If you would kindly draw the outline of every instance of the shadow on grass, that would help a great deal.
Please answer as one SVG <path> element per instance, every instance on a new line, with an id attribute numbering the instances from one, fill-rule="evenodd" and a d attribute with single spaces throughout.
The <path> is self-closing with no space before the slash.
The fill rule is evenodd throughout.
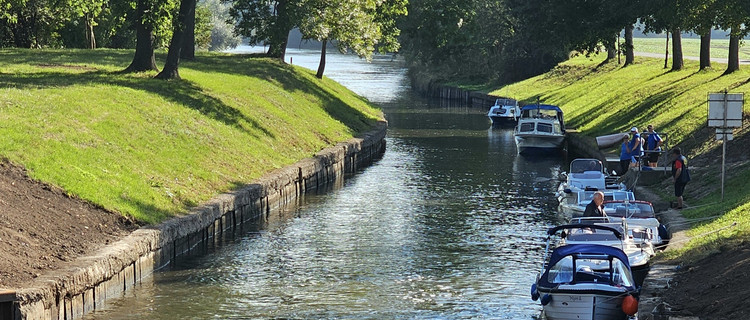
<path id="1" fill-rule="evenodd" d="M 158 95 L 170 101 L 187 106 L 200 112 L 206 116 L 254 135 L 252 130 L 243 127 L 243 121 L 267 136 L 275 137 L 270 131 L 258 122 L 246 116 L 240 111 L 207 94 L 193 82 L 184 80 L 174 81 L 167 81 L 129 76 L 125 76 L 101 71 L 92 71 L 79 73 L 51 72 L 8 74 L 0 73 L 0 87 L 10 87 L 22 89 L 34 89 L 64 87 L 79 85 L 87 85 L 102 84 L 129 88 Z"/>
<path id="2" fill-rule="evenodd" d="M 293 67 L 277 60 L 268 58 L 262 59 L 260 55 L 254 54 L 253 55 L 201 56 L 195 61 L 185 62 L 182 67 L 203 72 L 216 72 L 250 77 L 274 83 L 289 92 L 301 92 L 317 96 L 322 98 L 324 110 L 333 118 L 341 122 L 355 132 L 360 133 L 371 128 L 375 123 L 362 112 L 350 106 L 333 93 L 321 87 L 321 81 L 328 81 L 315 78 L 311 75 L 306 76 Z"/>

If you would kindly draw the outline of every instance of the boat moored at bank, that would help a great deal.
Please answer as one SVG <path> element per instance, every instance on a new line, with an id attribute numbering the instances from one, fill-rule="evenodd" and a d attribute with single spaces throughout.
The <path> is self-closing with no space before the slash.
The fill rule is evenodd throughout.
<path id="1" fill-rule="evenodd" d="M 493 106 L 489 110 L 487 115 L 490 119 L 493 127 L 515 127 L 521 112 L 520 108 L 517 100 L 508 98 L 498 98 Z"/>
<path id="2" fill-rule="evenodd" d="M 565 133 L 563 114 L 562 110 L 557 106 L 542 104 L 536 104 L 534 105 L 528 105 L 521 108 L 521 115 L 515 128 L 514 135 L 518 153 L 548 152 L 560 150 L 563 148 Z"/>

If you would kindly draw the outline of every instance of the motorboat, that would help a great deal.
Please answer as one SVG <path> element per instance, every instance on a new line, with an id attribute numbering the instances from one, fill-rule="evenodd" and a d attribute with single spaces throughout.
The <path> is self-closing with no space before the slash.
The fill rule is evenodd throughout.
<path id="1" fill-rule="evenodd" d="M 546 152 L 559 150 L 563 148 L 563 144 L 565 136 L 565 130 L 562 110 L 557 106 L 542 104 L 537 104 L 533 105 L 527 105 L 521 108 L 521 115 L 515 128 L 514 135 L 518 153 Z"/>
<path id="2" fill-rule="evenodd" d="M 636 286 L 641 286 L 650 269 L 651 263 L 651 259 L 655 254 L 655 250 L 651 240 L 650 230 L 644 229 L 636 229 L 635 231 L 629 228 L 626 221 L 622 218 L 600 217 L 595 217 L 591 218 L 573 218 L 568 225 L 563 226 L 561 229 L 565 231 L 562 235 L 561 243 L 566 244 L 597 244 L 615 247 L 620 249 L 627 255 L 628 259 Z"/>
<path id="3" fill-rule="evenodd" d="M 492 122 L 493 127 L 514 127 L 517 123 L 518 118 L 521 113 L 517 100 L 506 98 L 498 98 L 488 112 L 488 116 Z"/>
<path id="4" fill-rule="evenodd" d="M 552 237 L 556 233 L 564 229 L 558 227 L 549 229 L 545 258 L 541 271 L 531 289 L 531 298 L 541 302 L 546 319 L 555 320 L 583 319 L 594 320 L 621 320 L 636 316 L 638 303 L 637 299 L 638 293 L 627 256 L 620 248 L 598 244 L 567 244 L 554 248 L 547 258 Z"/>
<path id="5" fill-rule="evenodd" d="M 613 134 L 599 136 L 596 137 L 597 146 L 601 149 L 603 149 L 616 146 L 622 143 L 622 142 L 625 137 L 629 137 L 629 133 L 617 133 Z"/>
<path id="6" fill-rule="evenodd" d="M 583 158 L 573 159 L 570 165 L 570 169 L 568 173 L 563 174 L 565 181 L 561 183 L 558 189 L 559 192 L 569 192 L 585 190 L 623 190 L 627 187 L 623 184 L 618 182 L 618 178 L 607 174 L 601 161 L 597 159 Z"/>
<path id="7" fill-rule="evenodd" d="M 669 241 L 670 236 L 667 229 L 655 216 L 655 211 L 651 202 L 638 200 L 612 200 L 603 202 L 604 211 L 609 217 L 616 218 L 625 218 L 630 229 L 632 230 L 643 229 L 647 229 L 652 236 L 652 243 L 657 247 Z"/>
<path id="8" fill-rule="evenodd" d="M 565 189 L 557 191 L 557 197 L 559 204 L 558 208 L 561 213 L 567 217 L 582 217 L 586 207 L 592 200 L 595 192 L 600 191 L 595 189 L 588 189 L 576 191 L 573 191 L 569 189 Z M 624 201 L 635 201 L 635 196 L 632 191 L 622 190 L 601 190 L 604 195 L 604 201 L 611 201 L 615 200 Z"/>

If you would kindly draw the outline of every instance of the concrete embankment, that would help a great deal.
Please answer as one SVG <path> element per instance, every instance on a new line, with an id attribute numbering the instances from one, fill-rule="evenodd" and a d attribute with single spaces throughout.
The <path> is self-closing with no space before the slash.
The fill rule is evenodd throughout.
<path id="1" fill-rule="evenodd" d="M 412 88 L 421 95 L 425 97 L 439 99 L 442 101 L 457 102 L 462 105 L 474 107 L 486 107 L 488 108 L 494 104 L 496 99 L 505 97 L 491 95 L 480 92 L 444 85 L 430 81 L 426 81 L 421 79 L 416 79 L 412 78 Z"/>
<path id="2" fill-rule="evenodd" d="M 100 307 L 109 299 L 120 297 L 127 291 L 158 269 L 168 265 L 180 255 L 188 254 L 198 246 L 221 238 L 224 233 L 232 231 L 244 224 L 260 224 L 277 219 L 274 209 L 295 200 L 306 192 L 322 188 L 369 164 L 385 151 L 386 122 L 380 122 L 375 129 L 359 138 L 354 138 L 318 152 L 315 156 L 267 174 L 254 183 L 232 192 L 220 195 L 180 217 L 174 218 L 158 225 L 143 227 L 121 240 L 100 250 L 96 254 L 78 259 L 69 268 L 39 278 L 28 288 L 12 293 L 3 293 L 3 297 L 12 297 L 0 300 L 0 319 L 54 319 L 65 320 L 81 318 L 85 314 Z"/>

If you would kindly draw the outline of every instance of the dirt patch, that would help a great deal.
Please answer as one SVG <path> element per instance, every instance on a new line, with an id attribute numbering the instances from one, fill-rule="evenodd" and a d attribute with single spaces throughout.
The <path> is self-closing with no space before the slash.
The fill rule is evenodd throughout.
<path id="1" fill-rule="evenodd" d="M 29 284 L 33 279 L 53 270 L 61 269 L 67 263 L 82 255 L 88 254 L 105 245 L 117 240 L 135 230 L 137 226 L 120 215 L 96 207 L 84 201 L 69 196 L 61 189 L 30 179 L 24 168 L 11 164 L 5 160 L 0 160 L 0 258 L 0 288 L 21 288 Z"/>
<path id="2" fill-rule="evenodd" d="M 685 315 L 696 315 L 703 319 L 750 319 L 750 306 L 747 302 L 747 298 L 750 294 L 750 246 L 746 243 L 743 247 L 725 251 L 707 258 L 690 267 L 685 268 L 679 272 L 671 282 L 672 288 L 667 291 L 664 298 L 674 313 Z"/>

